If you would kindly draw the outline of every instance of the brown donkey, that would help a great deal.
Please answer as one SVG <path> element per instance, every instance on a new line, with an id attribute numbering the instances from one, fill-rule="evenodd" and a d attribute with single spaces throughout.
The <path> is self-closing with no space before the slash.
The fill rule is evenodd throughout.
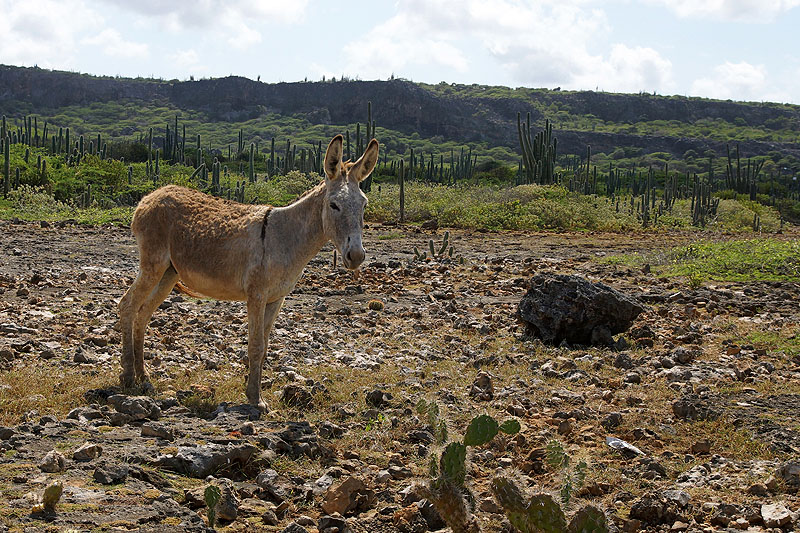
<path id="1" fill-rule="evenodd" d="M 354 163 L 342 161 L 343 136 L 338 135 L 329 143 L 324 160 L 325 180 L 294 203 L 282 208 L 239 204 L 212 197 L 197 191 L 172 185 L 161 188 L 144 197 L 135 211 L 131 225 L 140 251 L 140 268 L 136 279 L 120 301 L 119 308 L 122 337 L 122 387 L 149 381 L 144 366 L 143 349 L 145 329 L 154 311 L 179 281 L 190 290 L 213 299 L 247 301 L 249 371 L 246 391 L 247 401 L 265 411 L 267 406 L 260 398 L 261 376 L 268 336 L 286 295 L 293 289 L 305 266 L 330 239 L 336 246 L 347 269 L 356 269 L 366 257 L 362 242 L 363 216 L 367 200 L 357 184 L 371 174 L 378 160 L 379 143 L 372 139 L 362 157 Z"/>

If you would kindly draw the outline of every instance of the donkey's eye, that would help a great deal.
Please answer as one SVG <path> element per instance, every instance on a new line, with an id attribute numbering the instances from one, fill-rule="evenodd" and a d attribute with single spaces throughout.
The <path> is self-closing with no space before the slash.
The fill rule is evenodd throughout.
<path id="1" fill-rule="evenodd" d="M 331 202 L 333 203 L 330 203 L 330 208 L 334 210 L 339 211 L 340 210 L 339 206 L 335 203 Z"/>

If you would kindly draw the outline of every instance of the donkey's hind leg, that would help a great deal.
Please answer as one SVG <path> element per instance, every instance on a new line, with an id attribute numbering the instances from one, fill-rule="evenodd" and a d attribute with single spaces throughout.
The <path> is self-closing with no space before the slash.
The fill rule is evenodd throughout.
<path id="1" fill-rule="evenodd" d="M 135 378 L 135 362 L 133 336 L 133 324 L 140 308 L 159 282 L 170 264 L 168 257 L 147 260 L 142 256 L 140 260 L 140 270 L 133 284 L 123 296 L 119 304 L 120 325 L 122 340 L 122 347 L 121 360 L 122 372 L 120 376 L 121 387 L 128 388 L 134 385 Z"/>
<path id="2" fill-rule="evenodd" d="M 151 317 L 156 308 L 163 302 L 175 285 L 178 280 L 178 275 L 171 263 L 162 276 L 157 286 L 153 288 L 146 300 L 142 303 L 134 319 L 133 326 L 133 344 L 134 360 L 135 380 L 137 383 L 148 382 L 148 377 L 144 368 L 143 348 L 145 331 Z"/>

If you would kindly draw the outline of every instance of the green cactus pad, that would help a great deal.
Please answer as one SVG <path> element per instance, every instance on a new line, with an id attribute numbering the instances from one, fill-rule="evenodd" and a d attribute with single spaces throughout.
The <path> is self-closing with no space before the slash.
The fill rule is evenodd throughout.
<path id="1" fill-rule="evenodd" d="M 565 516 L 559 504 L 548 494 L 539 494 L 533 496 L 528 505 L 528 523 L 534 526 L 545 533 L 562 533 L 566 531 L 567 525 Z"/>
<path id="2" fill-rule="evenodd" d="M 586 506 L 574 515 L 567 530 L 568 533 L 608 533 L 609 529 L 605 515 L 601 510 L 593 506 Z"/>
<path id="3" fill-rule="evenodd" d="M 503 433 L 511 435 L 515 434 L 519 432 L 521 428 L 519 421 L 515 419 L 510 419 L 503 422 L 499 427 L 499 431 L 503 432 Z"/>
<path id="4" fill-rule="evenodd" d="M 465 462 L 466 458 L 466 445 L 456 442 L 452 442 L 445 448 L 440 460 L 440 471 L 442 476 L 450 480 L 456 485 L 460 487 L 464 485 L 466 474 Z"/>
<path id="5" fill-rule="evenodd" d="M 518 487 L 509 479 L 501 477 L 495 477 L 491 484 L 491 490 L 499 504 L 506 510 L 507 514 L 510 512 L 524 512 L 527 506 L 524 496 Z"/>
<path id="6" fill-rule="evenodd" d="M 497 434 L 499 430 L 499 426 L 497 421 L 489 415 L 481 415 L 471 420 L 464 437 L 464 444 L 468 446 L 480 446 L 492 440 Z"/>

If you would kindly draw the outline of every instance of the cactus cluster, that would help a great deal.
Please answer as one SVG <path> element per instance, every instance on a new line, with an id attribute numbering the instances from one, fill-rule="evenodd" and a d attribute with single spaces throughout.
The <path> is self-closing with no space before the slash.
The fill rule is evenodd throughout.
<path id="1" fill-rule="evenodd" d="M 574 515 L 568 525 L 566 516 L 559 503 L 554 500 L 549 494 L 537 494 L 526 499 L 522 492 L 513 481 L 504 477 L 497 477 L 492 480 L 491 489 L 496 499 L 504 510 L 508 519 L 515 528 L 523 533 L 607 533 L 609 529 L 606 518 L 603 512 L 594 506 L 585 506 Z"/>
<path id="2" fill-rule="evenodd" d="M 426 261 L 429 257 L 433 260 L 442 260 L 446 258 L 452 259 L 462 264 L 465 262 L 463 257 L 460 255 L 454 257 L 454 246 L 450 244 L 450 234 L 447 230 L 444 235 L 441 245 L 437 246 L 433 239 L 429 239 L 428 244 L 428 250 L 420 252 L 419 248 L 415 246 L 413 249 L 415 260 L 420 261 Z M 431 256 L 427 256 L 429 252 Z"/>
<path id="3" fill-rule="evenodd" d="M 432 454 L 430 471 L 431 479 L 427 487 L 421 487 L 421 491 L 455 533 L 475 533 L 480 531 L 479 523 L 472 513 L 474 505 L 474 497 L 466 484 L 467 460 L 467 446 L 478 446 L 488 443 L 500 432 L 515 434 L 520 430 L 520 422 L 510 419 L 501 424 L 489 415 L 480 415 L 470 422 L 462 442 L 454 441 L 447 444 L 437 461 L 435 454 Z M 429 423 L 438 419 L 438 408 L 431 407 L 430 403 L 420 403 L 417 410 L 427 415 Z"/>
<path id="4" fill-rule="evenodd" d="M 552 124 L 546 120 L 544 130 L 531 137 L 531 119 L 529 112 L 527 118 L 526 123 L 522 123 L 520 113 L 517 113 L 517 122 L 518 136 L 522 154 L 522 169 L 524 173 L 524 183 L 531 184 L 551 184 L 557 181 L 555 169 L 557 146 L 557 140 L 552 135 Z"/>

